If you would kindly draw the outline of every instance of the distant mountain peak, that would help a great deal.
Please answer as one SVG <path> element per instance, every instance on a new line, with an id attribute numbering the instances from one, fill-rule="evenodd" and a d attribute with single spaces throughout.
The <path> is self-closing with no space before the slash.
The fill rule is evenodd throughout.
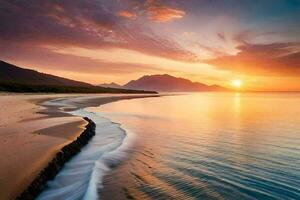
<path id="1" fill-rule="evenodd" d="M 112 83 L 107 83 L 99 84 L 98 86 L 110 88 L 122 88 L 122 85 L 120 85 L 114 82 L 110 82 Z"/>
<path id="2" fill-rule="evenodd" d="M 198 82 L 192 82 L 191 80 L 183 78 L 177 77 L 172 76 L 168 74 L 156 74 L 154 75 L 146 75 L 136 80 L 133 80 L 124 85 L 123 88 L 132 89 L 153 90 L 157 91 L 176 92 L 208 91 L 217 91 L 224 90 L 226 89 L 222 87 L 217 85 L 209 86 L 205 84 Z"/>

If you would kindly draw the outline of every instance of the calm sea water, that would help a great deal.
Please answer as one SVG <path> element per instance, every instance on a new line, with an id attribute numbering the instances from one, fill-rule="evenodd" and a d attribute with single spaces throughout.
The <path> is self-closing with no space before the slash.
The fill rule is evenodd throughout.
<path id="1" fill-rule="evenodd" d="M 122 128 L 131 132 L 136 136 L 132 146 L 128 151 L 128 157 L 118 166 L 114 168 L 104 180 L 104 190 L 100 193 L 104 199 L 121 199 L 125 198 L 140 199 L 287 199 L 300 199 L 300 94 L 292 93 L 245 94 L 213 93 L 194 94 L 122 101 L 106 105 L 94 110 L 103 113 L 113 121 L 122 124 Z"/>
<path id="2" fill-rule="evenodd" d="M 272 199 L 300 199 L 300 93 L 250 93 L 246 94 L 230 93 L 198 93 L 191 94 L 140 99 L 126 100 L 74 112 L 75 115 L 88 116 L 97 123 L 97 134 L 78 156 L 71 160 L 56 178 L 48 184 L 48 188 L 40 195 L 39 199 L 149 199 L 257 199 L 265 200 Z"/>

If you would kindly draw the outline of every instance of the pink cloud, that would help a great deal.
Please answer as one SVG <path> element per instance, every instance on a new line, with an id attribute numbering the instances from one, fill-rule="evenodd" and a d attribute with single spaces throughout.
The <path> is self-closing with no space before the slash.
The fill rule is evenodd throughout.
<path id="1" fill-rule="evenodd" d="M 184 48 L 174 41 L 165 37 L 156 35 L 146 24 L 139 23 L 134 20 L 122 20 L 125 16 L 133 19 L 136 15 L 124 9 L 120 9 L 120 5 L 112 3 L 109 1 L 104 1 L 100 3 L 97 1 L 65 1 L 61 1 L 57 2 L 49 1 L 37 3 L 33 0 L 15 2 L 5 1 L 0 4 L 5 8 L 5 12 L 0 11 L 0 42 L 20 44 L 31 46 L 45 46 L 49 45 L 59 47 L 74 47 L 101 49 L 106 48 L 122 48 L 137 51 L 145 54 L 189 62 L 194 62 L 197 56 Z M 116 15 L 121 10 L 125 11 Z M 0 55 L 4 50 L 0 50 Z M 118 16 L 123 14 L 123 17 Z"/>

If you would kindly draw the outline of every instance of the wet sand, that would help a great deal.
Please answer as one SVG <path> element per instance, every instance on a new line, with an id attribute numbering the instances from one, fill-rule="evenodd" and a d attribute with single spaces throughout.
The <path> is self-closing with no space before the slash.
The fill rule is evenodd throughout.
<path id="1" fill-rule="evenodd" d="M 0 98 L 0 150 L 1 154 L 0 161 L 0 199 L 14 199 L 33 179 L 59 149 L 71 141 L 81 133 L 86 123 L 82 118 L 64 115 L 60 117 L 52 117 L 51 115 L 41 114 L 38 112 L 43 110 L 42 106 L 35 104 L 39 101 L 46 98 L 55 98 L 59 95 L 1 95 Z"/>
<path id="2" fill-rule="evenodd" d="M 0 94 L 0 150 L 1 154 L 0 161 L 0 199 L 13 199 L 26 189 L 26 188 L 62 147 L 70 143 L 83 132 L 84 128 L 87 123 L 82 118 L 69 115 L 60 111 L 63 110 L 70 110 L 92 106 L 96 106 L 107 103 L 123 99 L 140 98 L 150 96 L 158 96 L 156 95 L 118 95 L 114 94 L 96 95 L 82 95 L 70 94 L 66 95 L 62 94 L 40 95 Z M 48 106 L 40 105 L 44 101 L 57 98 L 64 99 L 66 106 L 46 105 Z"/>

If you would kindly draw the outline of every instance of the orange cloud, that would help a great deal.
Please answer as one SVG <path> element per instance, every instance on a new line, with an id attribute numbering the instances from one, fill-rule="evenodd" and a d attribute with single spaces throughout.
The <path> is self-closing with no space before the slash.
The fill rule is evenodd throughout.
<path id="1" fill-rule="evenodd" d="M 185 14 L 185 11 L 168 7 L 164 6 L 156 5 L 152 5 L 148 7 L 148 9 L 149 19 L 156 22 L 167 22 L 182 18 Z"/>
<path id="2" fill-rule="evenodd" d="M 137 18 L 137 14 L 133 12 L 125 10 L 121 11 L 117 14 L 120 16 L 128 19 L 135 20 Z"/>
<path id="3" fill-rule="evenodd" d="M 236 72 L 250 74 L 254 75 L 275 76 L 292 76 L 296 77 L 300 75 L 300 43 L 282 43 L 260 44 L 252 44 L 246 43 L 237 47 L 240 52 L 235 55 L 226 55 L 222 56 L 212 59 L 206 61 L 206 63 L 210 64 L 226 69 Z"/>

